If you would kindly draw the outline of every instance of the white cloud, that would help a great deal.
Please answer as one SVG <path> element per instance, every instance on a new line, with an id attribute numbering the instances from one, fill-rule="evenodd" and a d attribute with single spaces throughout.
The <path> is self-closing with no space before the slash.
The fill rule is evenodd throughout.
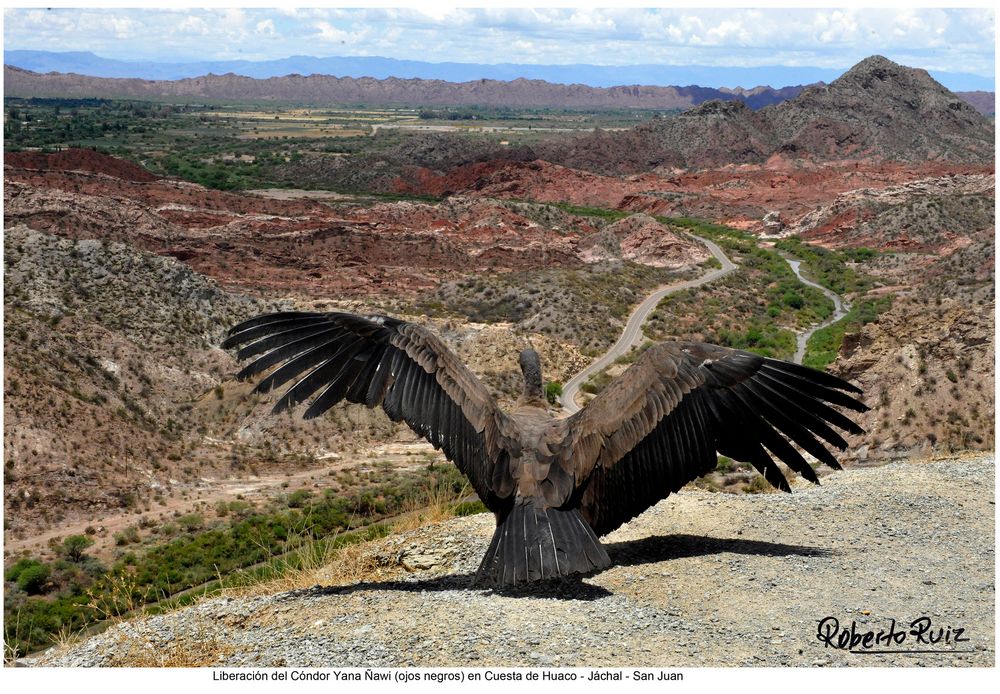
<path id="1" fill-rule="evenodd" d="M 349 37 L 348 33 L 341 30 L 325 21 L 319 21 L 314 26 L 319 32 L 319 38 L 325 41 L 336 42 L 344 41 Z"/>
<path id="2" fill-rule="evenodd" d="M 247 16 L 245 10 L 238 8 L 230 8 L 223 11 L 223 21 L 227 24 L 233 27 L 241 27 L 247 22 Z"/>
<path id="3" fill-rule="evenodd" d="M 419 10 L 420 13 L 435 22 L 441 22 L 444 20 L 448 19 L 451 14 L 454 13 L 456 8 L 443 5 L 434 4 Z"/>
<path id="4" fill-rule="evenodd" d="M 328 55 L 374 54 L 401 59 L 489 63 L 504 62 L 627 64 L 773 65 L 779 63 L 843 68 L 872 53 L 909 57 L 917 67 L 993 75 L 996 12 L 986 7 L 971 10 L 919 8 L 885 9 L 764 9 L 458 8 L 438 5 L 431 8 L 373 8 L 131 10 L 127 9 L 6 9 L 4 14 L 5 48 L 88 50 L 110 58 L 187 61 L 243 57 L 276 58 L 299 54 Z"/>
<path id="5" fill-rule="evenodd" d="M 182 33 L 200 35 L 208 35 L 210 31 L 208 24 L 202 18 L 194 16 L 188 16 L 176 26 L 178 33 Z"/>
<path id="6" fill-rule="evenodd" d="M 817 13 L 814 25 L 818 30 L 816 37 L 818 41 L 825 44 L 834 43 L 847 43 L 857 38 L 859 31 L 859 26 L 851 10 L 838 11 L 829 14 Z"/>

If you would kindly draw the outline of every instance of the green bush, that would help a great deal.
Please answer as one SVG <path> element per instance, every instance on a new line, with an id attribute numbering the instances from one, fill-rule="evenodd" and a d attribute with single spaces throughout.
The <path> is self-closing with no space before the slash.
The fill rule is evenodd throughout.
<path id="1" fill-rule="evenodd" d="M 546 398 L 549 403 L 555 405 L 563 393 L 563 389 L 561 383 L 554 381 L 550 381 L 546 383 L 544 390 Z"/>
<path id="2" fill-rule="evenodd" d="M 79 562 L 84 558 L 86 550 L 94 544 L 94 540 L 86 535 L 73 535 L 66 538 L 63 542 L 59 550 L 60 555 L 73 562 Z"/>
<path id="3" fill-rule="evenodd" d="M 30 595 L 34 595 L 43 592 L 43 589 L 51 574 L 50 566 L 34 561 L 31 565 L 24 568 L 19 572 L 16 581 L 19 588 Z"/>
<path id="4" fill-rule="evenodd" d="M 302 508 L 306 506 L 313 495 L 311 491 L 303 489 L 301 489 L 294 492 L 288 496 L 287 504 L 289 508 Z"/>
<path id="5" fill-rule="evenodd" d="M 461 502 L 454 507 L 453 511 L 456 516 L 465 516 L 488 512 L 488 510 L 482 502 L 477 500 L 473 502 Z"/>
<path id="6" fill-rule="evenodd" d="M 176 521 L 188 532 L 193 532 L 202 529 L 204 526 L 204 519 L 202 515 L 197 513 L 191 513 L 180 517 Z"/>
<path id="7" fill-rule="evenodd" d="M 801 309 L 804 305 L 804 301 L 802 297 L 798 292 L 790 290 L 785 292 L 783 296 L 783 300 L 784 304 L 794 309 Z"/>

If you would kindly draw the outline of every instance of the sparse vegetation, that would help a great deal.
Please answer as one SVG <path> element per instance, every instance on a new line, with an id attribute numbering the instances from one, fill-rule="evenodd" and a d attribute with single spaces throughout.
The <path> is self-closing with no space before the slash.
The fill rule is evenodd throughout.
<path id="1" fill-rule="evenodd" d="M 837 358 L 845 334 L 857 332 L 866 324 L 877 320 L 878 315 L 888 310 L 892 302 L 892 294 L 872 299 L 863 299 L 856 302 L 841 320 L 817 331 L 809 338 L 803 360 L 804 365 L 819 369 L 823 369 Z"/>
<path id="2" fill-rule="evenodd" d="M 696 339 L 759 353 L 766 356 L 790 358 L 796 349 L 795 332 L 830 316 L 834 310 L 832 304 L 820 291 L 800 283 L 786 263 L 777 253 L 760 248 L 752 236 L 726 227 L 695 220 L 670 218 L 662 220 L 712 239 L 725 249 L 739 267 L 737 271 L 712 284 L 679 292 L 666 297 L 649 319 L 644 329 L 648 336 L 658 341 L 668 339 Z"/>
<path id="3" fill-rule="evenodd" d="M 447 282 L 438 289 L 433 298 L 419 302 L 415 310 L 432 315 L 458 314 L 476 322 L 514 322 L 521 331 L 541 333 L 563 341 L 578 344 L 585 354 L 598 355 L 614 342 L 631 308 L 655 287 L 677 279 L 679 274 L 626 261 L 608 261 L 571 269 L 557 268 L 480 276 Z"/>
<path id="4" fill-rule="evenodd" d="M 315 562 L 316 557 L 350 543 L 381 536 L 390 530 L 382 523 L 391 516 L 407 514 L 427 520 L 429 512 L 438 517 L 482 511 L 479 502 L 458 502 L 467 492 L 467 482 L 453 465 L 409 473 L 389 468 L 362 472 L 352 489 L 338 493 L 329 488 L 323 496 L 293 493 L 282 508 L 277 505 L 245 515 L 246 506 L 235 502 L 209 527 L 198 513 L 178 517 L 179 533 L 175 538 L 125 550 L 109 568 L 83 560 L 82 550 L 90 545 L 68 537 L 63 546 L 73 546 L 76 559 L 49 564 L 27 556 L 5 571 L 5 640 L 9 647 L 22 654 L 51 644 L 60 630 L 78 631 L 109 616 L 123 615 L 140 608 L 162 609 L 194 597 L 191 589 L 208 590 L 270 578 Z M 124 576 L 128 576 L 128 591 L 121 591 Z"/>

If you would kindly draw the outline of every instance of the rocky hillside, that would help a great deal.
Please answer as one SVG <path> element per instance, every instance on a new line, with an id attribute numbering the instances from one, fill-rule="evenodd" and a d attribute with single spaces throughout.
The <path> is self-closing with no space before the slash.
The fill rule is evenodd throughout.
<path id="1" fill-rule="evenodd" d="M 829 85 L 809 88 L 795 98 L 765 111 L 784 150 L 822 158 L 857 157 L 861 156 L 912 161 L 933 160 L 988 162 L 994 158 L 994 126 L 976 110 L 935 81 L 926 71 L 904 67 L 880 56 L 874 56 L 864 60 Z"/>
<path id="2" fill-rule="evenodd" d="M 248 298 L 229 295 L 179 261 L 137 251 L 130 246 L 108 241 L 64 239 L 17 224 L 5 228 L 4 454 L 6 529 L 15 532 L 82 514 L 94 515 L 113 509 L 137 507 L 200 478 L 214 461 L 202 458 L 193 467 L 188 453 L 198 446 L 194 430 L 205 424 L 194 410 L 195 403 L 221 383 L 232 363 L 216 346 L 229 324 L 260 311 L 266 305 Z"/>
<path id="3" fill-rule="evenodd" d="M 623 133 L 597 133 L 573 139 L 569 144 L 554 143 L 536 152 L 540 158 L 581 169 L 629 173 L 665 167 L 706 167 L 731 163 L 760 162 L 775 154 L 818 160 L 870 158 L 909 161 L 944 160 L 955 162 L 983 163 L 993 161 L 994 125 L 975 109 L 932 79 L 925 71 L 904 67 L 877 55 L 865 59 L 829 85 L 808 88 L 793 99 L 755 112 L 740 103 L 708 102 L 675 118 L 658 119 Z"/>
<path id="4" fill-rule="evenodd" d="M 755 232 L 765 231 L 763 218 L 774 212 L 786 226 L 832 203 L 837 195 L 867 188 L 878 190 L 921 180 L 969 176 L 992 177 L 994 166 L 925 162 L 859 161 L 811 162 L 775 155 L 762 164 L 729 165 L 713 168 L 651 172 L 629 176 L 603 175 L 541 161 L 517 161 L 501 160 L 469 164 L 440 172 L 421 166 L 406 166 L 391 183 L 392 190 L 400 193 L 522 199 L 611 208 L 623 211 L 714 220 Z M 336 176 L 336 169 L 317 157 L 300 163 L 295 172 L 310 180 L 323 175 Z"/>
<path id="5" fill-rule="evenodd" d="M 151 182 L 160 178 L 138 165 L 123 159 L 109 157 L 92 150 L 74 148 L 52 153 L 27 151 L 17 152 L 4 152 L 3 165 L 21 169 L 81 171 L 105 175 L 129 182 Z"/>
<path id="6" fill-rule="evenodd" d="M 891 310 L 847 339 L 832 370 L 860 385 L 874 409 L 858 418 L 868 433 L 852 456 L 859 460 L 880 459 L 886 456 L 938 450 L 991 449 L 996 442 L 992 423 L 995 411 L 994 336 L 994 302 L 981 299 L 973 302 L 951 299 L 928 302 L 926 298 L 917 296 L 898 296 Z"/>
<path id="7" fill-rule="evenodd" d="M 369 205 L 317 201 L 306 198 L 225 193 L 178 181 L 153 178 L 143 180 L 127 162 L 77 149 L 55 155 L 9 155 L 5 167 L 5 224 L 23 223 L 33 228 L 73 238 L 98 238 L 126 242 L 151 252 L 175 257 L 226 286 L 246 290 L 294 291 L 316 297 L 366 297 L 375 293 L 411 298 L 448 279 L 474 272 L 506 272 L 554 267 L 577 268 L 595 260 L 581 241 L 600 230 L 607 220 L 564 212 L 544 205 L 454 195 L 438 203 L 394 202 Z M 656 234 L 630 238 L 623 256 L 652 266 L 690 269 L 705 259 L 691 243 L 678 245 Z"/>
<path id="8" fill-rule="evenodd" d="M 682 269 L 689 267 L 692 261 L 701 262 L 709 259 L 710 254 L 704 246 L 678 234 L 676 230 L 670 228 L 646 214 L 635 214 L 607 226 L 597 233 L 582 239 L 580 243 L 584 256 L 588 261 L 621 259 L 630 260 L 644 265 Z"/>
<path id="9" fill-rule="evenodd" d="M 880 458 L 888 452 L 926 452 L 932 450 L 990 449 L 994 446 L 995 380 L 994 364 L 995 350 L 995 233 L 992 223 L 981 230 L 966 229 L 943 244 L 938 231 L 936 250 L 887 253 L 863 262 L 858 269 L 878 278 L 882 286 L 855 300 L 893 294 L 892 307 L 858 333 L 847 335 L 833 370 L 861 385 L 874 409 L 860 418 L 868 432 L 858 456 Z"/>
<path id="10" fill-rule="evenodd" d="M 832 247 L 865 246 L 885 250 L 935 252 L 945 255 L 968 243 L 971 236 L 992 230 L 995 226 L 995 177 L 984 173 L 930 178 L 879 188 L 863 188 L 840 193 L 833 202 L 819 207 L 787 226 L 780 235 L 797 235 L 810 242 Z"/>
<path id="11" fill-rule="evenodd" d="M 604 539 L 614 566 L 592 577 L 499 592 L 469 586 L 495 524 L 490 513 L 460 518 L 389 538 L 333 558 L 333 562 L 273 584 L 210 599 L 173 613 L 124 621 L 102 634 L 23 661 L 32 666 L 406 667 L 410 666 L 673 667 L 868 667 L 872 666 L 991 667 L 995 664 L 994 528 L 992 498 L 995 470 L 993 456 L 902 461 L 883 467 L 837 472 L 823 478 L 822 487 L 797 482 L 791 494 L 729 495 L 685 488 Z M 962 629 L 966 641 L 938 643 L 939 652 L 859 656 L 817 640 L 819 622 L 828 617 L 863 634 L 928 619 L 934 628 Z M 899 650 L 931 650 L 909 634 Z"/>
<path id="12" fill-rule="evenodd" d="M 611 174 L 632 174 L 661 169 L 714 167 L 726 164 L 761 162 L 779 149 L 771 121 L 764 115 L 767 111 L 755 112 L 740 102 L 711 101 L 671 118 L 658 118 L 624 132 L 595 132 L 563 142 L 552 142 L 535 148 L 539 158 L 575 168 Z"/>

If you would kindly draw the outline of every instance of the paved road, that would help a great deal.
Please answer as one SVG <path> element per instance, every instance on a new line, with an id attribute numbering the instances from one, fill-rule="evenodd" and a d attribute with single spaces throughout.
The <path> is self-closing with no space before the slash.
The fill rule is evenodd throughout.
<path id="1" fill-rule="evenodd" d="M 825 296 L 832 300 L 835 306 L 835 310 L 832 316 L 824 322 L 820 323 L 797 335 L 797 349 L 793 359 L 797 363 L 802 363 L 808 340 L 816 331 L 829 325 L 843 318 L 850 309 L 850 304 L 844 300 L 838 295 L 826 288 L 805 278 L 800 271 L 801 261 L 782 255 L 800 281 L 807 285 L 818 289 L 823 292 Z"/>
<path id="2" fill-rule="evenodd" d="M 692 235 L 704 244 L 721 264 L 721 268 L 709 272 L 699 278 L 661 287 L 647 297 L 632 313 L 620 338 L 607 352 L 567 382 L 564 386 L 560 402 L 567 413 L 571 414 L 581 409 L 575 401 L 580 387 L 591 375 L 600 371 L 613 362 L 643 340 L 642 326 L 661 300 L 670 294 L 686 289 L 702 285 L 720 278 L 735 270 L 737 266 L 731 262 L 714 242 Z"/>

